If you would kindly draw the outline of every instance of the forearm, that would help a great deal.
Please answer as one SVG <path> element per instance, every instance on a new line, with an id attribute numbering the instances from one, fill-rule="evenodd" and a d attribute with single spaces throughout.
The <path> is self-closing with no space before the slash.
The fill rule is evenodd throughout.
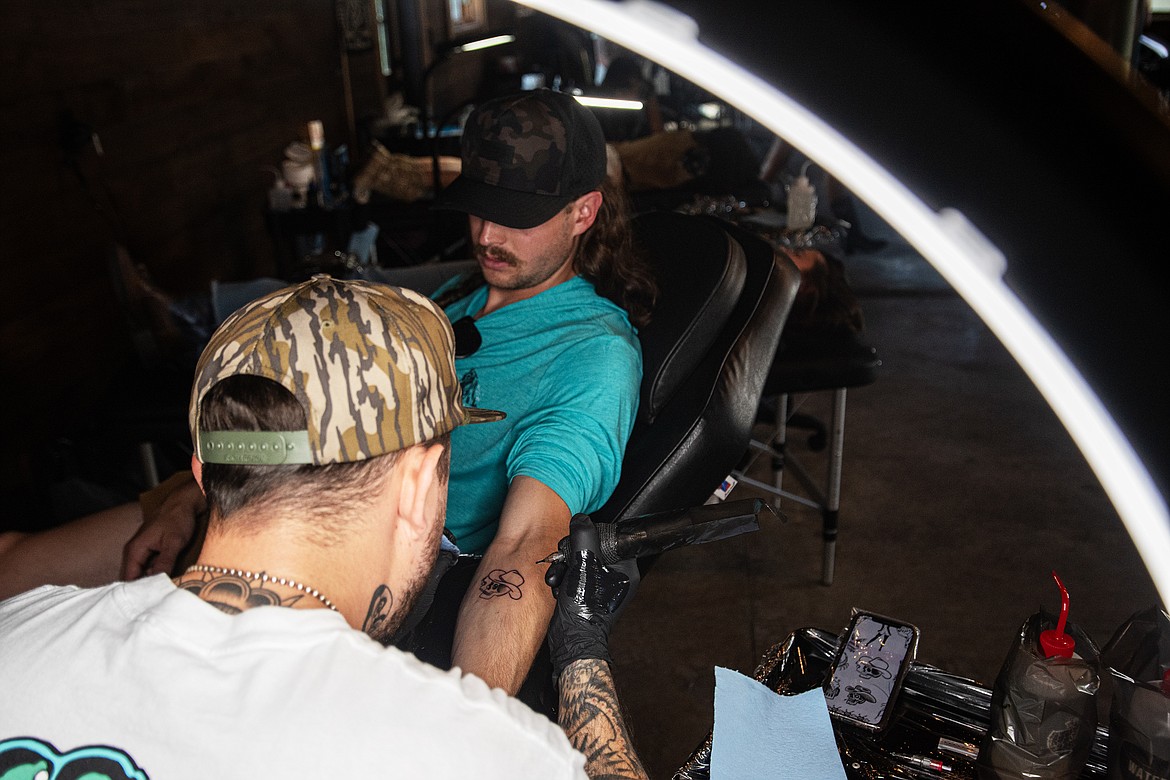
<path id="1" fill-rule="evenodd" d="M 568 529 L 569 509 L 557 494 L 538 480 L 518 475 L 509 486 L 496 537 L 486 552 L 472 584 L 461 605 L 452 651 L 453 664 L 514 696 L 526 678 L 538 650 L 544 642 L 555 601 L 544 581 L 546 566 L 535 563 L 553 551 Z"/>
<path id="2" fill-rule="evenodd" d="M 543 579 L 543 567 L 534 563 L 545 555 L 523 545 L 512 550 L 501 550 L 495 544 L 487 552 L 461 605 L 452 650 L 452 664 L 515 696 L 523 683 L 544 640 L 555 602 Z"/>
<path id="3" fill-rule="evenodd" d="M 90 587 L 111 583 L 118 579 L 122 556 L 122 547 L 141 525 L 142 514 L 137 502 L 132 502 L 101 511 L 44 531 L 28 534 L 0 534 L 0 600 L 45 584 L 68 584 Z"/>
<path id="4" fill-rule="evenodd" d="M 617 698 L 612 674 L 607 662 L 596 659 L 573 661 L 566 667 L 559 680 L 559 707 L 558 720 L 573 746 L 586 757 L 586 771 L 590 778 L 647 778 L 646 772 L 635 752 Z"/>

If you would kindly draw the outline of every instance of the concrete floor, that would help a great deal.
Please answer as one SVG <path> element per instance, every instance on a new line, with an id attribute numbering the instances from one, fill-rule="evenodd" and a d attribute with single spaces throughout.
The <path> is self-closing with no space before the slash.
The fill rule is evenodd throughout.
<path id="1" fill-rule="evenodd" d="M 1021 622 L 1040 606 L 1055 611 L 1061 602 L 1050 572 L 1057 571 L 1070 593 L 1070 617 L 1102 645 L 1131 613 L 1161 602 L 1141 560 L 1094 475 L 1033 385 L 971 310 L 918 255 L 889 234 L 890 244 L 878 254 L 846 257 L 847 274 L 861 299 L 869 336 L 883 362 L 876 382 L 848 393 L 839 539 L 834 584 L 821 585 L 820 514 L 788 500 L 777 505 L 789 518 L 734 539 L 667 552 L 648 573 L 612 638 L 617 680 L 636 744 L 653 778 L 669 777 L 704 739 L 712 725 L 715 665 L 751 674 L 764 651 L 806 625 L 841 632 L 855 607 L 911 622 L 921 630 L 918 660 L 991 686 Z M 788 446 L 819 474 L 825 461 L 798 431 Z M 803 409 L 827 418 L 828 393 L 805 399 Z M 731 498 L 764 496 L 751 488 L 739 487 Z M 767 464 L 759 463 L 751 475 L 767 480 Z"/>

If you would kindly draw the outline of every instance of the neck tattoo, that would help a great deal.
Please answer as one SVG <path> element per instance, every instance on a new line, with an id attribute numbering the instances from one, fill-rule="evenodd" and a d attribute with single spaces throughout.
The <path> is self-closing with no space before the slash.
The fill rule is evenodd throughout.
<path id="1" fill-rule="evenodd" d="M 316 589 L 286 578 L 273 576 L 265 572 L 254 573 L 250 571 L 202 564 L 196 564 L 187 568 L 184 573 L 201 572 L 213 574 L 221 574 L 240 578 L 250 581 L 259 581 L 266 584 L 279 585 L 295 589 L 318 600 L 326 607 L 335 612 L 338 611 L 335 605 L 325 596 Z"/>

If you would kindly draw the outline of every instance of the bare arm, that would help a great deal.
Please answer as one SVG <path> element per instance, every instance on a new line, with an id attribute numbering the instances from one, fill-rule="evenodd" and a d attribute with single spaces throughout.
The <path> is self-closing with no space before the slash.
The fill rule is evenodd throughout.
<path id="1" fill-rule="evenodd" d="M 33 533 L 6 532 L 0 535 L 0 600 L 42 585 L 74 585 L 90 587 L 108 584 L 118 579 L 122 547 L 142 523 L 142 512 L 137 502 L 131 502 L 85 516 L 53 528 Z"/>
<path id="2" fill-rule="evenodd" d="M 165 571 L 170 572 L 197 545 L 189 545 L 193 537 L 199 537 L 203 525 L 197 522 L 197 514 L 206 506 L 201 493 L 190 472 L 174 476 L 141 495 L 140 499 L 85 516 L 53 528 L 33 533 L 0 532 L 0 600 L 44 584 L 69 584 L 92 587 Z"/>
<path id="3" fill-rule="evenodd" d="M 559 678 L 559 704 L 558 721 L 574 748 L 586 757 L 586 772 L 592 780 L 603 778 L 648 778 L 647 774 L 633 748 L 615 691 L 613 678 L 609 665 L 601 659 L 584 659 L 570 663 Z"/>
<path id="4" fill-rule="evenodd" d="M 543 579 L 545 567 L 535 563 L 554 550 L 567 531 L 570 515 L 568 507 L 555 492 L 536 479 L 520 476 L 512 481 L 502 512 L 498 533 L 486 552 L 472 584 L 461 605 L 452 650 L 452 663 L 512 695 L 516 694 L 528 674 L 538 650 L 544 641 L 555 601 Z"/>

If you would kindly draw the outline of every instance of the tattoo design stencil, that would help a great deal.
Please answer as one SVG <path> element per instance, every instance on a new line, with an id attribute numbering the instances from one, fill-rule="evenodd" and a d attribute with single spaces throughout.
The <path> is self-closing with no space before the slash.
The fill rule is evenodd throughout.
<path id="1" fill-rule="evenodd" d="M 524 583 L 524 577 L 516 570 L 505 571 L 500 569 L 494 569 L 480 582 L 480 598 L 488 599 L 506 595 L 513 600 L 518 600 L 523 596 L 521 587 Z"/>

